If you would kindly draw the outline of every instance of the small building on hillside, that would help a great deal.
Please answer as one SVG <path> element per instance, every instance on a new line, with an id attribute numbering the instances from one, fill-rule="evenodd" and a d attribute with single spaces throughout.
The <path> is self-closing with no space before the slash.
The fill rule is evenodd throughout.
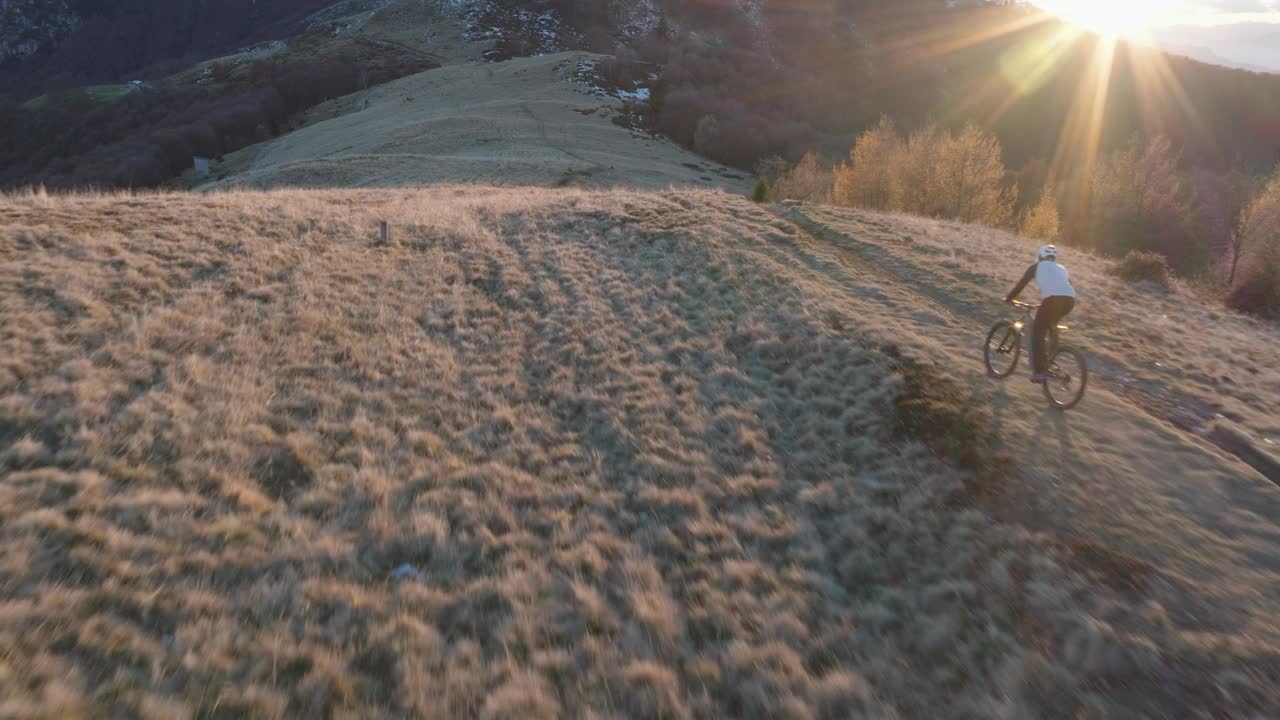
<path id="1" fill-rule="evenodd" d="M 197 156 L 193 158 L 193 162 L 195 173 L 198 178 L 204 179 L 210 177 L 210 159 L 206 157 L 201 157 Z"/>

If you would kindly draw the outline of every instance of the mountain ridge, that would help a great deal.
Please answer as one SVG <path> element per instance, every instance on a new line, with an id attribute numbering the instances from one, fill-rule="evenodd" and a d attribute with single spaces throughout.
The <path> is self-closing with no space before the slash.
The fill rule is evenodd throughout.
<path id="1" fill-rule="evenodd" d="M 1262 23 L 1240 23 L 1216 26 L 1174 26 L 1153 31 L 1154 39 L 1159 46 L 1205 61 L 1229 67 L 1237 67 L 1255 72 L 1280 73 L 1280 24 Z"/>

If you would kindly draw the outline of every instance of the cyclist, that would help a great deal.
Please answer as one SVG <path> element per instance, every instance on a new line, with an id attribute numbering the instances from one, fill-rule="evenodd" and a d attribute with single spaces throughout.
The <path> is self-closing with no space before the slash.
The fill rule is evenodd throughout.
<path id="1" fill-rule="evenodd" d="M 1076 294 L 1069 280 L 1068 270 L 1057 262 L 1058 252 L 1056 246 L 1048 245 L 1039 250 L 1037 262 L 1031 266 L 1004 301 L 1011 304 L 1034 278 L 1041 292 L 1041 304 L 1037 312 L 1032 330 L 1032 357 L 1033 373 L 1030 381 L 1041 385 L 1049 380 L 1046 373 L 1048 362 L 1044 350 L 1048 332 L 1075 308 Z"/>

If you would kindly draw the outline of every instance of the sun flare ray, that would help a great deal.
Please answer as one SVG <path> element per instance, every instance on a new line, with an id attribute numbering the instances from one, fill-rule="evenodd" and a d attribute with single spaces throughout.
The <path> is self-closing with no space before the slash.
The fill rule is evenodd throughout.
<path id="1" fill-rule="evenodd" d="M 1125 0 L 1118 2 L 1111 0 L 1036 0 L 1035 4 L 1045 10 L 1085 29 L 1110 38 L 1143 39 L 1148 37 L 1152 28 L 1164 23 L 1170 15 L 1173 3 L 1162 0 Z"/>

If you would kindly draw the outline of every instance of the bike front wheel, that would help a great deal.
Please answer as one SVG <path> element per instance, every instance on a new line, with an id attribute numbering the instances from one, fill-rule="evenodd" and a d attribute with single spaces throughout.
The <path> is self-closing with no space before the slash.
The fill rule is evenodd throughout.
<path id="1" fill-rule="evenodd" d="M 1088 384 L 1088 370 L 1085 355 L 1078 349 L 1068 346 L 1059 348 L 1049 364 L 1049 378 L 1043 386 L 1045 396 L 1054 407 L 1067 411 L 1077 406 L 1083 398 Z"/>
<path id="2" fill-rule="evenodd" d="M 997 378 L 1006 378 L 1012 374 L 1017 367 L 1021 352 L 1022 333 L 1018 330 L 1012 322 L 1005 320 L 995 324 L 987 336 L 984 351 L 985 364 L 990 375 Z"/>

